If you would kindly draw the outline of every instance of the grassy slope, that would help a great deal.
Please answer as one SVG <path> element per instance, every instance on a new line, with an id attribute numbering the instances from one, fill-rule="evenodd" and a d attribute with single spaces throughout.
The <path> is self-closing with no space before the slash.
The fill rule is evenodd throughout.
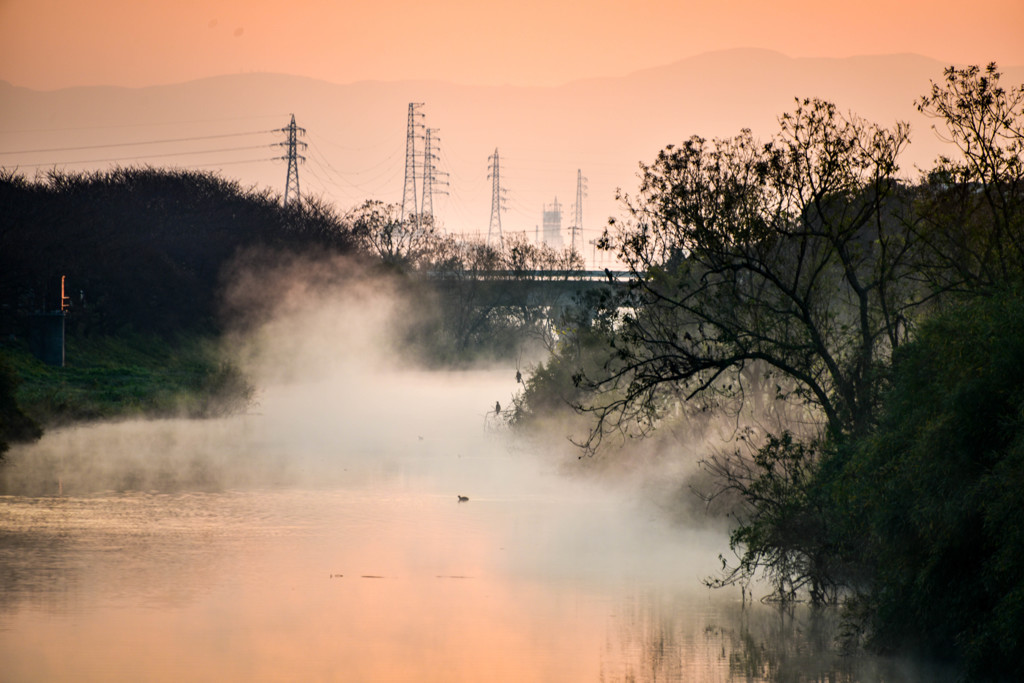
<path id="1" fill-rule="evenodd" d="M 66 367 L 60 368 L 47 365 L 34 358 L 23 344 L 7 343 L 0 345 L 0 351 L 22 380 L 16 394 L 21 409 L 45 428 L 77 421 L 137 416 L 160 417 L 174 416 L 207 417 L 243 409 L 253 392 L 236 368 L 223 361 L 213 339 L 196 336 L 183 337 L 170 342 L 155 336 L 105 337 L 83 339 L 67 338 Z"/>

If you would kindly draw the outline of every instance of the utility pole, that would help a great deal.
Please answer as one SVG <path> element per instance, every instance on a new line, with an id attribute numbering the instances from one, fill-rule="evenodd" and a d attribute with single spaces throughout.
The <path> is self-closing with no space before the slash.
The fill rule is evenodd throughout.
<path id="1" fill-rule="evenodd" d="M 420 213 L 423 219 L 433 224 L 433 194 L 447 194 L 447 190 L 435 189 L 435 185 L 448 186 L 448 180 L 439 180 L 436 176 L 448 176 L 446 172 L 438 171 L 434 162 L 440 159 L 436 153 L 440 140 L 437 136 L 438 129 L 425 128 L 425 136 L 423 170 L 423 188 L 422 201 Z"/>
<path id="2" fill-rule="evenodd" d="M 575 253 L 577 250 L 577 235 L 581 233 L 583 224 L 582 211 L 583 198 L 586 197 L 586 189 L 587 178 L 584 178 L 580 169 L 578 168 L 577 177 L 576 200 L 574 206 L 574 219 L 570 229 L 571 238 L 570 243 L 571 250 Z"/>
<path id="3" fill-rule="evenodd" d="M 496 148 L 493 155 L 489 157 L 489 170 L 488 177 L 492 182 L 492 195 L 491 210 L 487 241 L 488 246 L 492 244 L 492 238 L 496 238 L 499 245 L 503 240 L 501 221 L 501 212 L 505 207 L 505 191 L 500 182 L 500 165 L 498 148 Z"/>
<path id="4" fill-rule="evenodd" d="M 416 129 L 424 126 L 417 119 L 425 116 L 417 110 L 424 105 L 422 103 L 408 103 L 406 148 L 404 185 L 400 220 L 404 223 L 406 217 L 415 214 L 417 208 L 415 140 L 417 136 Z"/>
<path id="5" fill-rule="evenodd" d="M 299 205 L 300 201 L 300 195 L 298 169 L 298 164 L 305 162 L 305 157 L 297 153 L 299 149 L 306 150 L 307 144 L 298 140 L 298 137 L 305 134 L 305 129 L 297 126 L 294 114 L 292 114 L 290 123 L 287 127 L 273 131 L 286 133 L 287 141 L 278 144 L 278 146 L 287 147 L 287 156 L 277 158 L 288 161 L 288 166 L 285 190 L 283 198 L 283 207 L 293 204 Z"/>

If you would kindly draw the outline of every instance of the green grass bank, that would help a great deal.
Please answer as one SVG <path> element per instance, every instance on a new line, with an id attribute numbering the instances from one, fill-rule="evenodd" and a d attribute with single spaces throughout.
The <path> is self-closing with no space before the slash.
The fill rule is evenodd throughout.
<path id="1" fill-rule="evenodd" d="M 149 418 L 176 417 L 207 418 L 242 411 L 252 398 L 253 389 L 236 366 L 226 361 L 215 338 L 197 335 L 183 335 L 170 339 L 155 335 L 107 336 L 85 338 L 67 337 L 65 367 L 49 366 L 33 356 L 23 341 L 0 342 L 0 362 L 14 379 L 10 383 L 15 405 L 22 413 L 44 429 L 87 421 L 143 417 Z M 10 416 L 2 416 L 3 421 L 10 423 Z"/>

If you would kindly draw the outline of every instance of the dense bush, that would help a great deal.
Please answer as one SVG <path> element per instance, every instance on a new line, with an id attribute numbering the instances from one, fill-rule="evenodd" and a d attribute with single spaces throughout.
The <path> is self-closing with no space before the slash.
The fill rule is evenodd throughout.
<path id="1" fill-rule="evenodd" d="M 1024 643 L 1024 534 L 1020 508 L 1024 489 L 1024 298 L 1013 292 L 960 307 L 923 324 L 917 338 L 897 355 L 892 383 L 878 430 L 857 447 L 835 485 L 848 493 L 848 516 L 861 521 L 856 533 L 875 573 L 868 595 L 871 641 L 877 649 L 914 650 L 931 656 L 963 658 L 972 674 L 982 678 L 997 674 L 1019 680 L 1024 679 L 1024 664 L 1019 656 Z"/>
<path id="2" fill-rule="evenodd" d="M 211 173 L 145 168 L 121 168 L 104 172 L 69 174 L 54 171 L 33 181 L 9 172 L 0 177 L 0 308 L 0 333 L 16 332 L 25 314 L 57 307 L 54 282 L 64 275 L 71 308 L 68 323 L 78 332 L 112 333 L 128 330 L 166 334 L 182 330 L 215 330 L 218 326 L 216 308 L 222 270 L 241 248 L 263 245 L 277 249 L 348 251 L 352 240 L 333 211 L 313 200 L 285 209 L 271 192 L 246 188 Z"/>
<path id="3" fill-rule="evenodd" d="M 20 380 L 14 369 L 2 355 L 0 355 L 0 461 L 8 449 L 10 442 L 29 441 L 39 438 L 41 431 L 38 425 L 23 412 L 17 400 L 17 390 Z"/>
<path id="4" fill-rule="evenodd" d="M 949 68 L 916 107 L 940 123 L 958 154 L 937 158 L 934 168 L 911 183 L 899 172 L 898 157 L 910 134 L 905 123 L 885 129 L 818 99 L 805 100 L 779 118 L 780 132 L 763 142 L 746 130 L 731 138 L 708 141 L 698 136 L 665 148 L 642 172 L 638 193 L 623 198 L 628 215 L 601 239 L 631 271 L 632 296 L 618 304 L 602 362 L 563 355 L 537 369 L 520 397 L 519 411 L 547 408 L 546 396 L 568 396 L 578 411 L 595 415 L 585 447 L 592 453 L 610 429 L 644 436 L 694 404 L 735 417 L 745 443 L 706 454 L 703 463 L 711 481 L 707 499 L 729 494 L 734 502 L 731 546 L 738 560 L 708 581 L 715 586 L 766 576 L 780 600 L 845 601 L 853 625 L 874 649 L 956 659 L 971 678 L 1024 680 L 1019 652 L 1024 625 L 1024 527 L 1019 510 L 1024 481 L 1024 111 L 1024 85 L 1002 87 L 995 63 L 987 67 Z"/>

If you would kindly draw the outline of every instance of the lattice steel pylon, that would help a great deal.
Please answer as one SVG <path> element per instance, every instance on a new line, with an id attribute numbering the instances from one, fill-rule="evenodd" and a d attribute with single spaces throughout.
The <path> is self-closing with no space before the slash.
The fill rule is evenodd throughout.
<path id="1" fill-rule="evenodd" d="M 435 189 L 436 186 L 447 187 L 448 181 L 440 177 L 448 176 L 448 173 L 438 170 L 434 162 L 440 159 L 436 153 L 438 149 L 437 145 L 440 140 L 437 136 L 438 129 L 426 128 L 423 159 L 423 189 L 420 213 L 421 217 L 432 224 L 434 220 L 433 199 L 433 194 L 448 194 L 445 189 Z"/>
<path id="2" fill-rule="evenodd" d="M 305 134 L 305 129 L 297 126 L 294 115 L 292 113 L 290 123 L 287 127 L 273 131 L 285 133 L 287 137 L 286 141 L 278 144 L 278 146 L 287 147 L 287 155 L 279 158 L 288 162 L 288 166 L 285 190 L 282 203 L 284 207 L 301 202 L 300 195 L 298 167 L 298 163 L 304 163 L 305 157 L 297 153 L 299 149 L 305 150 L 307 146 L 306 142 L 299 141 L 298 137 Z"/>
<path id="3" fill-rule="evenodd" d="M 496 148 L 493 155 L 489 157 L 489 169 L 488 178 L 492 180 L 492 193 L 491 210 L 487 240 L 488 245 L 492 244 L 495 236 L 499 245 L 503 240 L 501 221 L 501 212 L 505 207 L 505 191 L 500 182 L 500 162 L 498 149 Z"/>
<path id="4" fill-rule="evenodd" d="M 424 105 L 422 103 L 408 103 L 405 173 L 400 221 L 404 223 L 406 217 L 415 214 L 417 207 L 416 176 L 416 163 L 415 140 L 418 136 L 416 130 L 424 125 L 416 120 L 424 115 L 417 110 Z"/>
<path id="5" fill-rule="evenodd" d="M 577 252 L 577 235 L 582 232 L 583 226 L 583 219 L 582 210 L 583 200 L 586 196 L 587 182 L 587 178 L 583 177 L 580 169 L 578 169 L 577 176 L 576 200 L 574 206 L 574 217 L 573 222 L 569 229 L 571 237 L 570 242 L 570 247 L 572 252 Z"/>

